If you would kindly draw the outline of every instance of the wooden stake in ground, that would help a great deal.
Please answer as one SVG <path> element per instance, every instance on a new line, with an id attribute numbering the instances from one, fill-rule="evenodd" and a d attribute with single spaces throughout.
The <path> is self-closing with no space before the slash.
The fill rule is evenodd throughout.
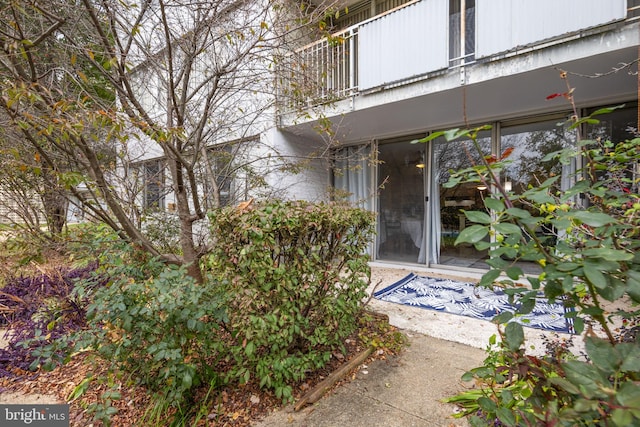
<path id="1" fill-rule="evenodd" d="M 318 401 L 333 385 L 366 360 L 373 352 L 373 347 L 370 347 L 363 351 L 342 366 L 317 385 L 300 399 L 294 408 L 294 411 L 298 411 L 308 404 L 312 404 Z"/>

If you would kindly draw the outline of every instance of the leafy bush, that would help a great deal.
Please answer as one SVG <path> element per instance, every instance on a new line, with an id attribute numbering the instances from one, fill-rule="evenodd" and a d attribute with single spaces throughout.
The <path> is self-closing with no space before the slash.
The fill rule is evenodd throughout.
<path id="1" fill-rule="evenodd" d="M 123 244 L 111 258 L 109 263 L 102 266 L 97 273 L 108 281 L 105 286 L 92 291 L 92 301 L 87 310 L 88 329 L 78 336 L 78 347 L 91 348 L 118 368 L 130 374 L 138 382 L 159 393 L 160 398 L 171 405 L 178 406 L 188 400 L 194 387 L 214 379 L 215 373 L 209 366 L 216 356 L 219 343 L 217 322 L 223 318 L 224 312 L 210 291 L 210 287 L 197 285 L 183 268 L 168 266 L 157 259 L 148 257 Z M 78 292 L 83 293 L 84 289 L 79 287 Z"/>
<path id="2" fill-rule="evenodd" d="M 151 212 L 144 217 L 142 223 L 142 231 L 158 250 L 164 253 L 178 253 L 180 246 L 179 235 L 180 237 L 180 224 L 177 214 L 165 212 Z"/>
<path id="3" fill-rule="evenodd" d="M 58 269 L 49 274 L 12 279 L 0 293 L 0 305 L 9 324 L 14 332 L 8 349 L 0 351 L 0 375 L 9 375 L 39 368 L 50 369 L 69 360 L 71 355 L 79 351 L 97 354 L 110 365 L 105 376 L 87 378 L 73 391 L 73 398 L 78 398 L 91 386 L 101 386 L 108 382 L 109 390 L 103 393 L 100 401 L 90 404 L 86 409 L 107 426 L 116 410 L 111 403 L 119 394 L 113 379 L 125 373 L 132 383 L 146 385 L 154 394 L 154 416 L 164 421 L 169 412 L 180 418 L 189 407 L 188 402 L 196 386 L 209 382 L 213 388 L 219 384 L 216 366 L 217 349 L 222 341 L 217 325 L 225 313 L 216 302 L 210 287 L 196 285 L 181 267 L 169 266 L 128 244 L 106 226 L 98 224 L 84 224 L 73 228 L 67 236 L 68 247 L 74 259 L 82 261 L 90 254 L 99 259 L 85 268 L 72 270 Z"/>
<path id="4" fill-rule="evenodd" d="M 481 279 L 480 285 L 488 286 L 505 274 L 507 278 L 500 281 L 506 292 L 522 301 L 520 314 L 532 311 L 537 293 L 541 290 L 550 301 L 561 301 L 575 309 L 570 315 L 579 334 L 588 326 L 588 336 L 585 340 L 588 362 L 566 357 L 558 363 L 525 355 L 522 326 L 509 322 L 504 331 L 498 357 L 489 358 L 484 365 L 468 374 L 467 379 L 474 377 L 483 385 L 482 397 L 478 400 L 480 415 L 470 418 L 473 426 L 497 422 L 502 425 L 600 425 L 623 426 L 640 423 L 640 345 L 639 341 L 623 342 L 615 333 L 615 319 L 636 319 L 640 300 L 640 196 L 629 190 L 637 188 L 636 166 L 640 160 L 640 138 L 613 144 L 609 141 L 579 141 L 577 145 L 548 155 L 545 160 L 554 160 L 566 164 L 575 159 L 583 161 L 584 166 L 575 173 L 573 185 L 562 193 L 556 189 L 557 175 L 519 195 L 508 192 L 500 183 L 499 174 L 509 162 L 507 152 L 499 160 L 485 155 L 482 164 L 454 173 L 449 184 L 481 181 L 497 190 L 484 200 L 492 214 L 481 212 L 465 212 L 468 219 L 476 224 L 463 230 L 455 243 L 473 243 L 478 250 L 488 250 L 491 269 Z M 443 133 L 450 138 L 469 137 L 483 156 L 476 139 L 477 131 L 456 130 Z M 536 261 L 542 273 L 527 277 L 517 263 L 521 261 Z M 534 231 L 543 227 L 556 232 L 551 246 Z M 494 318 L 495 323 L 507 323 L 514 315 L 505 313 Z M 573 128 L 596 120 L 589 117 L 572 122 Z M 614 302 L 621 308 L 614 313 L 606 312 L 606 304 Z M 517 287 L 517 280 L 527 280 L 531 288 Z M 612 110 L 603 108 L 594 114 L 602 114 Z"/>
<path id="5" fill-rule="evenodd" d="M 18 226 L 8 226 L 6 224 L 0 232 L 0 259 L 0 274 L 5 277 L 0 277 L 0 287 L 3 283 L 3 279 L 7 276 L 11 276 L 24 267 L 34 262 L 41 263 L 44 258 L 44 254 L 48 248 L 52 246 L 52 241 L 47 239 L 45 233 L 38 230 L 26 230 Z"/>
<path id="6" fill-rule="evenodd" d="M 228 208 L 211 215 L 212 235 L 217 236 L 216 250 L 209 260 L 210 280 L 215 283 L 229 315 L 228 329 L 232 332 L 233 342 L 229 349 L 235 366 L 230 377 L 245 382 L 257 377 L 261 387 L 273 388 L 277 396 L 285 400 L 291 399 L 291 382 L 303 379 L 307 371 L 324 366 L 329 360 L 332 352 L 341 346 L 342 340 L 354 330 L 370 275 L 366 249 L 372 235 L 374 218 L 371 213 L 343 205 L 277 201 L 246 209 Z"/>
<path id="7" fill-rule="evenodd" d="M 65 237 L 65 249 L 72 260 L 81 262 L 86 259 L 102 261 L 106 265 L 118 254 L 121 249 L 127 252 L 126 243 L 107 224 L 98 222 L 86 222 L 82 223 L 69 225 Z"/>
<path id="8" fill-rule="evenodd" d="M 128 384 L 142 384 L 154 393 L 146 420 L 162 423 L 171 415 L 177 422 L 188 419 L 197 387 L 203 385 L 211 390 L 228 381 L 258 380 L 262 386 L 271 388 L 284 400 L 291 399 L 291 384 L 303 378 L 308 371 L 323 366 L 351 332 L 358 327 L 358 318 L 369 277 L 368 257 L 365 250 L 373 230 L 373 216 L 369 213 L 339 205 L 321 205 L 275 202 L 247 211 L 228 210 L 217 213 L 215 231 L 220 237 L 215 255 L 207 260 L 212 269 L 205 283 L 198 285 L 180 268 L 171 266 L 138 250 L 104 225 L 84 224 L 71 228 L 66 236 L 67 247 L 76 262 L 86 262 L 90 255 L 98 259 L 89 267 L 69 272 L 62 270 L 52 277 L 17 278 L 7 286 L 1 302 L 10 308 L 21 305 L 25 334 L 13 340 L 10 349 L 0 355 L 0 365 L 16 365 L 18 352 L 24 358 L 20 368 L 52 368 L 67 361 L 77 352 L 96 354 L 110 365 L 98 376 L 89 375 L 71 394 L 76 400 L 90 388 L 108 386 L 101 399 L 85 408 L 107 426 L 116 409 L 111 402 L 119 398 L 118 385 L 125 377 Z"/>
<path id="9" fill-rule="evenodd" d="M 494 336 L 487 350 L 488 356 L 481 367 L 472 369 L 461 378 L 465 381 L 474 380 L 483 387 L 461 393 L 444 401 L 459 405 L 465 410 L 457 416 L 471 416 L 469 421 L 472 426 L 527 426 L 531 425 L 594 426 L 606 425 L 619 426 L 633 425 L 637 424 L 639 391 L 637 385 L 639 360 L 637 343 L 619 343 L 612 347 L 608 341 L 592 337 L 585 338 L 587 361 L 581 360 L 561 345 L 541 357 L 526 355 L 523 347 L 509 348 L 508 338 L 503 335 L 503 341 L 497 343 Z"/>

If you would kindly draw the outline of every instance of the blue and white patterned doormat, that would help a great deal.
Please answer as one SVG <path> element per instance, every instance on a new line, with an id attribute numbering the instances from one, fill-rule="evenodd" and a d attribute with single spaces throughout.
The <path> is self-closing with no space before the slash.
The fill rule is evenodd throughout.
<path id="1" fill-rule="evenodd" d="M 501 291 L 478 287 L 471 283 L 459 282 L 454 280 L 419 276 L 412 273 L 399 281 L 373 294 L 376 299 L 400 304 L 470 317 L 489 321 L 498 314 L 507 310 L 513 312 L 517 309 L 508 302 L 508 296 Z M 527 315 L 517 316 L 514 320 L 528 327 L 566 333 L 573 333 L 572 322 L 565 318 L 566 308 L 560 303 L 550 303 L 543 297 L 538 299 L 532 312 Z"/>

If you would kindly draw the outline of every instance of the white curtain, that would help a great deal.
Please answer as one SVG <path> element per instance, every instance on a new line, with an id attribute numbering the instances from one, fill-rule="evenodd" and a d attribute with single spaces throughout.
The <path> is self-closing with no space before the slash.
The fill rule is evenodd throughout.
<path id="1" fill-rule="evenodd" d="M 348 200 L 355 205 L 371 211 L 373 210 L 373 198 L 374 194 L 372 186 L 372 178 L 370 168 L 371 161 L 370 160 L 371 151 L 369 145 L 365 146 L 348 147 L 341 149 L 336 152 L 334 167 L 334 184 L 335 188 L 348 193 Z"/>
<path id="2" fill-rule="evenodd" d="M 334 187 L 339 190 L 348 194 L 347 200 L 354 205 L 369 211 L 374 211 L 374 198 L 375 194 L 371 166 L 371 144 L 359 146 L 347 147 L 336 151 L 334 158 Z M 380 229 L 380 221 L 378 221 L 378 232 L 379 236 L 383 235 Z M 372 254 L 372 248 L 369 248 L 367 252 Z"/>
<path id="3" fill-rule="evenodd" d="M 441 230 L 440 195 L 440 167 L 437 156 L 435 154 L 437 148 L 435 142 L 432 142 L 431 157 L 433 160 L 429 162 L 431 172 L 428 185 L 429 189 L 428 193 L 429 197 L 428 207 L 429 211 L 429 224 L 428 229 L 429 249 L 428 260 L 430 264 L 438 264 L 440 255 Z"/>

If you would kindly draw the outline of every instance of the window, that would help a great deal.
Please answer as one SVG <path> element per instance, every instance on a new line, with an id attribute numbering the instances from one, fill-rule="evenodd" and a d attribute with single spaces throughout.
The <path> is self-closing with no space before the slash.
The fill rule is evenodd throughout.
<path id="1" fill-rule="evenodd" d="M 475 58 L 475 0 L 450 0 L 449 5 L 449 54 L 450 66 L 455 66 L 473 62 Z"/>
<path id="2" fill-rule="evenodd" d="M 630 140 L 638 136 L 638 106 L 634 103 L 626 108 L 618 108 L 607 114 L 595 116 L 598 122 L 587 126 L 586 133 L 587 139 L 595 141 L 596 144 L 604 144 L 607 140 L 615 145 L 625 141 Z M 598 171 L 595 175 L 600 179 L 612 180 L 610 181 L 617 184 L 610 187 L 612 191 L 622 191 L 634 194 L 640 194 L 639 180 L 640 176 L 640 164 L 636 163 L 632 163 L 624 170 L 617 170 L 613 171 L 608 168 Z M 595 109 L 587 112 L 592 114 Z"/>
<path id="3" fill-rule="evenodd" d="M 157 210 L 164 209 L 165 205 L 164 164 L 163 160 L 154 160 L 143 163 L 142 167 L 144 183 L 143 184 L 144 209 Z"/>
<path id="4" fill-rule="evenodd" d="M 332 179 L 335 192 L 333 196 L 335 200 L 345 200 L 359 207 L 370 211 L 374 211 L 375 193 L 375 186 L 374 177 L 372 173 L 372 166 L 375 162 L 375 155 L 372 151 L 372 144 L 366 144 L 364 145 L 347 147 L 332 151 L 333 171 Z M 380 221 L 378 221 L 378 232 L 380 232 L 381 226 Z M 370 246 L 367 251 L 371 255 L 372 249 Z"/>
<path id="5" fill-rule="evenodd" d="M 461 170 L 481 163 L 481 155 L 469 139 L 464 138 L 446 142 L 442 136 L 432 142 L 432 164 L 430 170 L 428 194 L 430 202 L 429 223 L 430 228 L 428 262 L 436 264 L 477 268 L 486 268 L 485 260 L 487 256 L 487 250 L 478 250 L 473 246 L 467 244 L 455 245 L 455 241 L 461 232 L 472 224 L 466 218 L 464 211 L 484 211 L 484 199 L 489 193 L 490 189 L 482 183 L 462 183 L 452 186 L 445 185 L 451 177 L 451 171 Z M 478 136 L 478 143 L 484 156 L 490 154 L 492 145 L 492 136 L 489 132 L 483 131 Z"/>
<path id="6" fill-rule="evenodd" d="M 555 176 L 561 177 L 557 184 L 559 186 L 558 190 L 566 188 L 571 185 L 571 180 L 576 166 L 564 165 L 557 160 L 549 161 L 542 161 L 549 154 L 576 144 L 576 135 L 574 131 L 568 129 L 566 116 L 560 115 L 556 117 L 551 117 L 547 120 L 511 125 L 506 125 L 501 128 L 501 140 L 500 153 L 510 150 L 509 163 L 504 169 L 502 178 L 504 185 L 516 194 L 522 194 L 531 186 L 537 186 L 548 178 Z"/>
<path id="7" fill-rule="evenodd" d="M 598 115 L 594 117 L 599 123 L 587 125 L 587 139 L 595 139 L 599 138 L 603 140 L 609 140 L 615 143 L 633 138 L 637 136 L 638 120 L 638 106 L 634 103 L 625 105 L 625 107 L 616 109 L 609 113 L 604 115 Z M 593 108 L 585 113 L 591 114 L 600 108 Z"/>
<path id="8" fill-rule="evenodd" d="M 203 187 L 205 192 L 204 199 L 206 203 L 206 209 L 228 206 L 234 202 L 232 199 L 232 184 L 233 178 L 232 161 L 234 154 L 232 145 L 226 145 L 224 146 L 217 146 L 207 150 L 207 161 L 203 162 L 202 177 Z"/>

